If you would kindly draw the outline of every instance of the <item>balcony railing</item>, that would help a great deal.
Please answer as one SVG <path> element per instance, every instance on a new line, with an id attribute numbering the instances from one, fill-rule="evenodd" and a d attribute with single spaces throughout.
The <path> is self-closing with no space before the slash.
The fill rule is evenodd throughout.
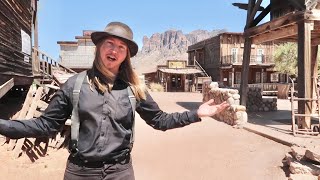
<path id="1" fill-rule="evenodd" d="M 274 60 L 272 55 L 251 55 L 250 58 L 250 64 L 274 64 Z M 221 64 L 224 65 L 241 64 L 242 64 L 243 60 L 243 55 L 226 55 L 221 57 Z"/>

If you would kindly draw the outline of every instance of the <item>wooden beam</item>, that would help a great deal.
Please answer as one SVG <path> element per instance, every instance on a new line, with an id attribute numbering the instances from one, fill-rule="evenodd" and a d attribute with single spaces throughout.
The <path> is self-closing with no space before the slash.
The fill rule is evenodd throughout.
<path id="1" fill-rule="evenodd" d="M 263 18 L 269 13 L 270 13 L 271 7 L 270 3 L 258 16 L 254 19 L 251 25 L 251 27 L 253 27 L 260 23 Z"/>
<path id="2" fill-rule="evenodd" d="M 276 31 L 270 31 L 270 32 L 253 37 L 252 42 L 254 44 L 260 44 L 264 42 L 267 42 L 281 39 L 291 37 L 289 36 L 294 36 L 298 34 L 298 29 L 297 25 L 293 25 L 293 26 L 288 27 L 275 30 Z"/>
<path id="3" fill-rule="evenodd" d="M 244 3 L 232 3 L 232 5 L 238 7 L 239 9 L 248 10 L 248 4 Z M 258 11 L 263 11 L 264 9 L 264 7 L 260 6 L 258 9 Z"/>
<path id="4" fill-rule="evenodd" d="M 259 26 L 253 27 L 250 28 L 245 31 L 244 34 L 246 36 L 252 37 L 263 33 L 281 28 L 294 24 L 295 24 L 299 21 L 304 20 L 304 13 L 302 12 L 296 12 L 294 13 L 290 13 L 288 14 L 271 21 L 267 23 L 265 23 Z"/>
<path id="5" fill-rule="evenodd" d="M 247 37 L 245 37 L 244 49 L 243 56 L 242 68 L 241 75 L 240 93 L 240 104 L 244 106 L 246 106 L 247 96 L 248 83 L 249 69 L 250 60 L 251 50 L 251 46 L 252 42 L 251 38 Z"/>
<path id="6" fill-rule="evenodd" d="M 245 39 L 244 47 L 243 58 L 241 75 L 240 94 L 240 104 L 244 106 L 246 106 L 247 96 L 248 80 L 249 68 L 251 49 L 252 40 L 248 35 L 244 35 Z M 250 16 L 253 9 L 253 5 L 254 5 L 256 1 L 254 0 L 249 0 L 248 3 L 247 19 L 245 28 L 245 32 L 249 27 L 250 23 Z"/>
<path id="7" fill-rule="evenodd" d="M 247 16 L 245 29 L 249 28 L 251 23 L 249 18 L 250 18 L 251 13 L 253 9 L 255 2 L 255 0 L 248 0 L 248 5 Z"/>
<path id="8" fill-rule="evenodd" d="M 312 81 L 311 76 L 312 78 L 311 59 L 311 31 L 313 28 L 313 23 L 308 22 L 304 21 L 302 21 L 298 23 L 298 97 L 301 98 L 312 98 Z M 298 112 L 299 114 L 303 114 L 310 115 L 312 111 L 312 103 L 309 101 L 298 101 Z M 311 127 L 311 118 L 309 117 L 303 117 L 305 118 L 300 118 L 298 121 L 298 127 L 304 129 L 310 129 Z"/>
<path id="9" fill-rule="evenodd" d="M 317 60 L 318 50 L 318 46 L 312 46 L 311 44 L 311 72 L 312 80 L 311 85 L 312 97 L 313 99 L 317 99 L 318 97 L 318 91 L 317 87 L 318 77 L 318 65 Z M 313 101 L 312 104 L 312 113 L 316 113 L 316 112 L 318 101 Z"/>
<path id="10" fill-rule="evenodd" d="M 253 10 L 252 8 L 252 12 L 250 12 L 249 20 L 250 24 L 249 22 L 249 26 L 250 28 L 252 24 L 255 16 L 257 12 L 260 7 L 262 0 L 258 0 L 254 5 Z"/>
<path id="11" fill-rule="evenodd" d="M 4 83 L 5 84 L 0 85 L 0 98 L 2 98 L 14 85 L 14 78 L 11 78 L 11 79 Z"/>

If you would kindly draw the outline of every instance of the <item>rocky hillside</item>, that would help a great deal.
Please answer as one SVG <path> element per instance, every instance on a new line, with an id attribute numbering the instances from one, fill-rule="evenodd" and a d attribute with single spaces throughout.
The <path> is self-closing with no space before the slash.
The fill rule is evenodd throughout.
<path id="1" fill-rule="evenodd" d="M 158 64 L 159 65 L 165 65 L 167 60 L 174 59 L 187 60 L 188 56 L 187 52 L 188 46 L 203 40 L 214 36 L 226 30 L 214 30 L 210 32 L 205 30 L 196 30 L 189 33 L 185 34 L 180 30 L 169 30 L 162 33 L 154 33 L 149 39 L 147 36 L 143 37 L 143 46 L 138 53 L 133 59 L 132 57 L 132 63 L 134 67 L 139 74 L 149 72 L 155 71 Z"/>

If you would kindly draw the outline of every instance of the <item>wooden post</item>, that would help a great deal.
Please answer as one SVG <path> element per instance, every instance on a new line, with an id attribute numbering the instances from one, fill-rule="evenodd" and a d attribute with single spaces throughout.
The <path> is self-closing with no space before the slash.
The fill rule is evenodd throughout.
<path id="1" fill-rule="evenodd" d="M 236 68 L 232 67 L 232 74 L 231 79 L 232 77 L 231 83 L 231 87 L 234 87 L 235 75 L 235 69 Z"/>
<path id="2" fill-rule="evenodd" d="M 241 105 L 246 106 L 247 94 L 248 83 L 249 67 L 250 62 L 251 46 L 252 39 L 248 37 L 245 38 L 244 49 L 242 67 L 241 77 L 240 94 L 240 103 Z"/>
<path id="3" fill-rule="evenodd" d="M 221 71 L 220 69 L 220 82 L 224 83 L 224 78 L 223 74 L 224 74 L 222 69 Z M 218 81 L 218 79 L 214 79 L 214 81 Z"/>
<path id="4" fill-rule="evenodd" d="M 264 86 L 264 80 L 263 82 L 264 78 L 264 70 L 262 67 L 261 72 L 261 81 L 260 79 L 261 83 L 261 92 L 263 93 L 264 90 L 269 90 L 267 89 L 269 88 L 265 89 Z"/>
<path id="5" fill-rule="evenodd" d="M 244 50 L 243 54 L 242 71 L 241 76 L 240 95 L 240 104 L 244 106 L 246 106 L 247 97 L 248 79 L 249 69 L 250 61 L 251 49 L 252 39 L 247 35 L 245 35 Z M 256 1 L 254 0 L 248 0 L 248 4 L 247 17 L 246 23 L 245 30 L 251 27 L 252 21 L 253 20 L 249 18 L 255 15 L 252 15 L 253 9 L 254 6 Z"/>
<path id="6" fill-rule="evenodd" d="M 311 55 L 311 31 L 313 28 L 313 23 L 305 21 L 302 21 L 298 23 L 298 94 L 299 98 L 312 98 L 312 82 Z M 298 113 L 301 114 L 305 114 L 310 115 L 312 111 L 312 102 L 307 100 L 308 101 L 298 101 Z M 307 117 L 300 117 L 298 121 L 298 127 L 304 129 L 310 129 L 311 127 L 311 117 L 305 116 Z"/>
<path id="7" fill-rule="evenodd" d="M 317 96 L 316 90 L 317 92 L 318 88 L 317 90 L 318 74 L 318 68 L 317 59 L 318 49 L 318 45 L 313 45 L 311 48 L 311 61 L 312 79 L 312 95 L 313 99 L 319 98 Z M 317 101 L 313 101 L 312 104 L 312 113 L 315 113 L 316 111 L 317 106 L 318 102 Z"/>
<path id="8" fill-rule="evenodd" d="M 33 14 L 34 23 L 33 26 L 33 31 L 34 47 L 36 50 L 36 51 L 32 51 L 32 64 L 33 74 L 40 74 L 40 67 L 38 55 L 37 49 L 38 51 L 39 46 L 38 39 L 38 7 L 38 0 L 33 0 L 35 11 Z"/>

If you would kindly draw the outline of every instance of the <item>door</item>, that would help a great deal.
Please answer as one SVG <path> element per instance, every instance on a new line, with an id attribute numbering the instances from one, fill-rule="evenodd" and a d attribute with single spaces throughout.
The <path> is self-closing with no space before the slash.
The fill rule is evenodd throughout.
<path id="1" fill-rule="evenodd" d="M 171 76 L 171 91 L 174 92 L 182 92 L 184 88 L 182 80 L 182 75 L 180 74 L 174 74 L 172 75 Z"/>

